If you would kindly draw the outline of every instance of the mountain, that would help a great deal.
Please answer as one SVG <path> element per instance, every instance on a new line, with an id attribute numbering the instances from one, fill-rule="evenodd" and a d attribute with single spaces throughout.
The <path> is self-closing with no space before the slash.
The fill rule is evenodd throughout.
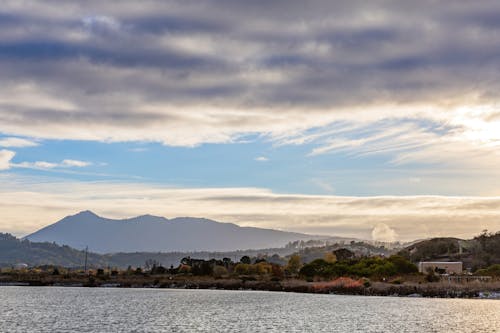
<path id="1" fill-rule="evenodd" d="M 282 247 L 290 241 L 316 239 L 323 237 L 268 229 L 248 227 L 241 227 L 231 223 L 222 223 L 207 219 L 199 218 L 183 217 L 171 219 L 149 215 L 145 215 L 127 219 L 117 220 L 101 217 L 89 211 L 84 211 L 74 215 L 66 217 L 59 221 L 25 237 L 25 239 L 35 242 L 54 242 L 61 245 L 67 245 L 77 249 L 82 249 L 88 246 L 90 250 L 99 253 L 134 252 L 154 252 L 195 251 L 199 250 L 210 251 L 229 251 L 243 249 L 256 249 L 278 247 Z"/>

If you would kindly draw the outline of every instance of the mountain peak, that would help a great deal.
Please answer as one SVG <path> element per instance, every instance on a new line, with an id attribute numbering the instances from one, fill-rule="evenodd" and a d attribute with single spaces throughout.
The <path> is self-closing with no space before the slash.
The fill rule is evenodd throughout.
<path id="1" fill-rule="evenodd" d="M 144 214 L 136 217 L 137 219 L 146 218 L 164 219 L 166 218 L 163 217 L 150 214 Z"/>
<path id="2" fill-rule="evenodd" d="M 98 215 L 93 212 L 89 210 L 84 210 L 74 215 L 76 218 L 76 216 L 81 217 L 91 217 L 96 218 L 94 217 L 99 217 Z"/>

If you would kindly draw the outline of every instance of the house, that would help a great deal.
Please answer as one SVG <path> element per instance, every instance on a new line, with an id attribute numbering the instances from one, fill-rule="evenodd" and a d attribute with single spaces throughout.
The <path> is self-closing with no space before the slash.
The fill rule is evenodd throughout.
<path id="1" fill-rule="evenodd" d="M 420 262 L 418 266 L 420 273 L 426 273 L 430 270 L 436 273 L 441 274 L 461 274 L 463 271 L 463 262 Z"/>

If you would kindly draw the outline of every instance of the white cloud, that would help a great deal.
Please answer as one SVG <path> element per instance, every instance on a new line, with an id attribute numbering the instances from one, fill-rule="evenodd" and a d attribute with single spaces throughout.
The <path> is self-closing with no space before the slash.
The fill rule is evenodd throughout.
<path id="1" fill-rule="evenodd" d="M 22 138 L 10 137 L 6 137 L 8 138 L 4 138 L 0 139 L 0 147 L 15 148 L 32 147 L 40 145 L 35 141 L 30 140 Z"/>
<path id="2" fill-rule="evenodd" d="M 139 153 L 145 152 L 149 150 L 149 148 L 143 147 L 138 147 L 134 148 L 130 148 L 129 151 Z"/>
<path id="3" fill-rule="evenodd" d="M 378 223 L 373 229 L 371 234 L 373 240 L 378 241 L 389 242 L 393 242 L 398 240 L 398 236 L 395 230 L 388 226 L 387 224 L 383 223 Z"/>
<path id="4" fill-rule="evenodd" d="M 37 161 L 31 164 L 26 162 L 20 163 L 28 167 L 31 165 L 32 165 L 37 168 L 44 168 L 49 169 L 54 168 L 58 166 L 58 164 L 44 161 Z"/>
<path id="5" fill-rule="evenodd" d="M 0 150 L 0 170 L 8 170 L 11 166 L 11 161 L 15 155 L 15 152 L 8 150 Z"/>
<path id="6" fill-rule="evenodd" d="M 66 159 L 62 161 L 63 162 L 59 165 L 66 167 L 85 167 L 91 165 L 91 163 L 90 162 L 77 160 Z"/>
<path id="7" fill-rule="evenodd" d="M 312 184 L 319 188 L 323 191 L 329 194 L 331 194 L 335 192 L 335 189 L 333 185 L 329 182 L 322 179 L 312 178 L 314 179 L 311 179 Z"/>
<path id="8" fill-rule="evenodd" d="M 37 169 L 45 169 L 66 168 L 70 168 L 75 167 L 80 168 L 88 166 L 92 164 L 91 162 L 75 160 L 66 159 L 61 162 L 57 163 L 53 162 L 42 161 L 28 162 L 23 162 L 11 165 L 14 167 L 26 168 Z"/>
<path id="9" fill-rule="evenodd" d="M 265 162 L 269 161 L 269 158 L 268 158 L 264 156 L 258 156 L 260 157 L 256 157 L 255 160 L 256 161 L 261 162 Z"/>

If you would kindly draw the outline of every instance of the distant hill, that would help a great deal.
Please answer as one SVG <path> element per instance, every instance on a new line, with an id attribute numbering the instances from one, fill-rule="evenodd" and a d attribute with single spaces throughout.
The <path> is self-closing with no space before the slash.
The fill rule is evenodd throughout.
<path id="1" fill-rule="evenodd" d="M 466 268 L 471 268 L 473 271 L 479 268 L 486 267 L 495 264 L 500 264 L 500 232 L 494 233 L 489 233 L 485 232 L 469 240 L 448 237 L 446 238 L 435 238 L 416 242 L 408 246 L 398 253 L 404 256 L 414 262 L 435 260 L 440 261 L 463 261 Z"/>
<path id="2" fill-rule="evenodd" d="M 399 253 L 402 254 L 414 261 L 424 261 L 454 258 L 460 254 L 468 253 L 468 249 L 470 246 L 467 240 L 449 237 L 441 237 L 439 238 L 434 238 L 426 240 L 422 240 L 414 243 L 408 246 Z"/>
<path id="3" fill-rule="evenodd" d="M 21 263 L 28 264 L 29 266 L 48 265 L 52 265 L 68 267 L 84 267 L 85 255 L 84 251 L 76 250 L 67 246 L 61 246 L 51 243 L 35 243 L 25 240 L 20 240 L 9 234 L 4 234 L 0 233 L 0 267 L 5 266 L 10 266 Z M 104 267 L 108 266 L 110 260 L 100 255 L 89 252 L 88 259 L 89 265 Z"/>
<path id="4" fill-rule="evenodd" d="M 188 256 L 195 258 L 208 260 L 213 258 L 220 259 L 227 257 L 236 262 L 243 256 L 247 256 L 254 257 L 263 255 L 267 255 L 270 261 L 283 260 L 280 256 L 285 256 L 293 253 L 293 249 L 284 247 L 282 248 L 263 249 L 223 252 L 209 252 L 205 251 L 197 252 L 140 252 L 126 253 L 104 254 L 88 253 L 88 267 L 92 268 L 107 267 L 117 267 L 125 270 L 128 266 L 137 267 L 144 266 L 146 261 L 155 261 L 166 267 L 172 265 L 176 267 L 179 265 L 181 259 Z M 30 267 L 45 265 L 61 266 L 71 268 L 83 268 L 85 260 L 85 252 L 68 247 L 46 242 L 40 243 L 27 240 L 21 240 L 9 234 L 0 233 L 0 267 L 10 267 L 19 264 L 26 264 Z"/>
<path id="5" fill-rule="evenodd" d="M 391 250 L 385 248 L 381 246 L 375 246 L 365 241 L 354 241 L 347 243 L 339 243 L 316 247 L 306 247 L 299 250 L 295 253 L 300 256 L 303 263 L 307 263 L 317 259 L 323 259 L 326 253 L 332 253 L 332 251 L 340 249 L 347 249 L 352 252 L 358 257 L 373 256 L 388 256 L 392 254 Z"/>
<path id="6" fill-rule="evenodd" d="M 68 216 L 57 222 L 25 237 L 25 239 L 36 242 L 54 242 L 60 245 L 67 245 L 77 249 L 82 249 L 87 246 L 93 251 L 99 253 L 134 252 L 215 251 L 226 251 L 283 247 L 291 241 L 317 239 L 323 237 L 290 232 L 249 227 L 241 227 L 231 223 L 222 223 L 207 219 L 185 217 L 170 219 L 149 215 L 120 220 L 109 219 L 101 217 L 89 211 L 84 211 L 72 216 Z"/>

